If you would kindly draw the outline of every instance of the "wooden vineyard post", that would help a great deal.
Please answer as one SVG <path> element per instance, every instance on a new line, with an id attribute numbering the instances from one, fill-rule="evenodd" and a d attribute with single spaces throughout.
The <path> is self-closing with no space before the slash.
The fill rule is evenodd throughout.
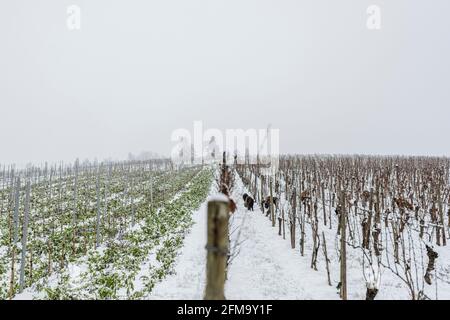
<path id="1" fill-rule="evenodd" d="M 151 172 L 150 181 L 150 198 L 151 212 L 153 209 L 153 177 Z"/>
<path id="2" fill-rule="evenodd" d="M 207 279 L 204 298 L 206 300 L 225 300 L 224 287 L 226 276 L 226 268 L 229 245 L 228 229 L 229 209 L 228 199 L 224 196 L 223 197 L 217 198 L 208 202 L 207 221 L 207 242 L 206 246 L 207 254 L 207 258 L 206 273 Z"/>
<path id="3" fill-rule="evenodd" d="M 297 204 L 296 193 L 296 189 L 294 186 L 293 193 L 293 200 L 291 217 L 290 222 L 290 227 L 291 247 L 293 249 L 295 249 L 295 245 L 296 239 L 295 241 L 296 223 L 296 218 Z M 304 235 L 302 232 L 301 237 L 301 245 L 300 243 L 302 257 L 303 255 L 303 251 Z M 301 226 L 300 227 L 301 232 L 303 229 L 302 230 L 303 221 Z"/>
<path id="4" fill-rule="evenodd" d="M 25 280 L 25 274 L 26 254 L 27 246 L 28 224 L 29 220 L 30 200 L 30 194 L 31 184 L 29 180 L 27 183 L 26 192 L 24 218 L 23 228 L 22 243 L 21 266 L 20 272 L 19 293 L 23 293 L 22 292 L 24 288 Z"/>
<path id="5" fill-rule="evenodd" d="M 328 283 L 331 287 L 331 284 L 332 286 L 330 276 L 329 263 L 328 254 L 327 256 L 326 240 L 324 232 L 322 230 L 323 246 L 324 254 L 326 263 L 326 267 Z"/>
<path id="6" fill-rule="evenodd" d="M 325 227 L 327 224 L 326 207 L 325 200 L 324 181 L 323 183 L 322 181 L 321 186 L 322 200 L 323 216 L 323 220 Z"/>
<path id="7" fill-rule="evenodd" d="M 10 288 L 9 297 L 11 300 L 15 293 L 15 278 L 14 280 L 15 273 L 16 251 L 17 244 L 18 238 L 18 224 L 19 218 L 18 214 L 19 210 L 20 192 L 20 188 L 21 184 L 20 182 L 20 178 L 21 177 L 17 178 L 15 194 L 15 198 L 14 202 L 15 202 L 13 223 L 13 239 L 12 252 L 11 267 Z"/>
<path id="8" fill-rule="evenodd" d="M 101 215 L 100 192 L 100 169 L 99 167 L 97 172 L 96 187 L 96 195 L 97 199 L 96 208 L 97 212 L 96 221 L 96 237 L 95 248 L 99 248 L 98 247 L 100 243 L 100 219 Z"/>
<path id="9" fill-rule="evenodd" d="M 270 182 L 270 212 L 272 224 L 272 227 L 275 227 L 276 224 L 274 211 L 273 194 L 273 181 L 271 177 Z"/>
<path id="10" fill-rule="evenodd" d="M 346 220 L 345 197 L 345 192 L 342 190 L 340 194 L 340 211 L 341 228 L 340 251 L 340 278 L 341 282 L 340 291 L 340 296 L 342 300 L 347 300 L 347 294 L 346 259 Z"/>
<path id="11" fill-rule="evenodd" d="M 72 236 L 72 253 L 75 254 L 76 250 L 75 242 L 76 238 L 76 227 L 77 221 L 78 205 L 77 206 L 78 197 L 78 159 L 75 163 L 75 176 L 74 189 L 73 208 L 72 225 L 73 229 Z"/>
<path id="12" fill-rule="evenodd" d="M 443 208 L 442 204 L 443 202 L 441 198 L 440 186 L 438 186 L 437 189 L 438 206 L 438 210 L 440 219 L 440 223 L 442 224 L 442 245 L 445 246 L 446 246 L 446 241 L 445 222 L 444 217 Z M 450 224 L 450 219 L 449 222 Z"/>
<path id="13" fill-rule="evenodd" d="M 112 165 L 110 162 L 108 170 L 107 182 L 105 186 L 104 195 L 104 204 L 103 208 L 104 212 L 103 211 L 103 216 L 102 221 L 103 219 L 103 224 L 106 225 L 106 223 L 105 219 L 107 219 L 108 227 L 110 227 L 110 215 L 108 209 L 108 198 L 109 188 L 111 177 Z"/>
<path id="14" fill-rule="evenodd" d="M 264 199 L 263 179 L 263 176 L 261 176 L 260 179 L 260 190 L 261 194 L 260 197 L 260 201 L 262 208 L 262 212 L 264 215 L 264 204 L 263 206 L 262 202 Z M 450 219 L 449 222 L 450 224 Z"/>
<path id="15" fill-rule="evenodd" d="M 281 236 L 282 234 L 282 218 L 280 217 L 278 217 L 279 227 L 278 235 Z"/>
<path id="16" fill-rule="evenodd" d="M 258 194 L 257 189 L 257 172 L 255 171 L 254 175 L 254 179 L 253 194 L 255 197 L 255 201 L 257 201 Z M 257 202 L 263 201 L 261 200 Z"/>

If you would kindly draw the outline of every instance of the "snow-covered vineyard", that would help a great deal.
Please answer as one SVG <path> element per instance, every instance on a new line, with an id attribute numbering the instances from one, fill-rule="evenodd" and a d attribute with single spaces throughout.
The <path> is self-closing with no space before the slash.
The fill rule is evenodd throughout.
<path id="1" fill-rule="evenodd" d="M 445 158 L 339 156 L 282 156 L 278 171 L 272 176 L 265 175 L 262 165 L 229 163 L 228 196 L 237 207 L 229 216 L 229 251 L 227 258 L 225 298 L 233 299 L 450 299 L 450 250 L 448 244 L 450 232 L 450 160 Z M 207 204 L 210 197 L 222 191 L 221 164 L 177 168 L 168 160 L 156 160 L 45 166 L 18 170 L 4 166 L 0 178 L 0 299 L 203 299 L 206 283 Z M 254 200 L 253 211 L 247 209 L 244 193 Z"/>
<path id="2" fill-rule="evenodd" d="M 301 255 L 299 264 L 324 275 L 323 280 L 331 287 L 339 289 L 340 296 L 345 296 L 349 299 L 450 299 L 450 251 L 447 245 L 450 228 L 450 197 L 449 174 L 450 162 L 448 158 L 339 156 L 296 156 L 281 158 L 279 171 L 272 180 L 259 174 L 258 166 L 239 166 L 239 171 L 247 187 L 258 200 L 273 192 L 273 197 L 279 199 L 272 220 L 279 237 L 286 238 L 287 246 Z M 321 287 L 315 281 L 308 286 L 310 292 L 321 291 Z M 308 282 L 309 276 L 292 272 Z M 270 211 L 265 214 L 270 217 Z"/>

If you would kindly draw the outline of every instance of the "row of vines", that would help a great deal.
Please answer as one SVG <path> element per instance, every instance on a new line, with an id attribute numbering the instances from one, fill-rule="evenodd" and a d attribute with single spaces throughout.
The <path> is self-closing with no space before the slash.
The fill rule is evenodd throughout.
<path id="1" fill-rule="evenodd" d="M 0 179 L 0 299 L 14 298 L 28 291 L 32 293 L 32 298 L 55 299 L 114 299 L 120 298 L 139 299 L 150 293 L 155 283 L 167 274 L 174 259 L 176 250 L 181 244 L 185 233 L 190 225 L 190 212 L 198 207 L 207 195 L 212 178 L 211 170 L 197 166 L 174 170 L 172 162 L 163 160 L 109 163 L 91 163 L 35 167 L 19 170 L 4 167 Z"/>
<path id="2" fill-rule="evenodd" d="M 275 175 L 267 176 L 261 165 L 239 164 L 237 170 L 243 181 L 259 202 L 267 198 L 273 206 L 267 206 L 267 215 L 274 227 L 278 225 L 279 235 L 290 240 L 292 249 L 299 250 L 303 257 L 309 257 L 311 268 L 326 270 L 328 285 L 335 285 L 341 298 L 363 298 L 367 299 L 392 298 L 389 291 L 406 293 L 405 299 L 430 299 L 449 298 L 450 288 L 450 255 L 447 245 L 450 233 L 450 162 L 449 158 L 417 157 L 335 156 L 282 156 L 279 163 L 279 169 Z"/>

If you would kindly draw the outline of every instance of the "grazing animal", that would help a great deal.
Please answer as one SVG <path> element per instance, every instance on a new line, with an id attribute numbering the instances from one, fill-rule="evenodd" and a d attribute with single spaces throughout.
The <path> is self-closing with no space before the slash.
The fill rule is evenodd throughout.
<path id="1" fill-rule="evenodd" d="M 266 197 L 262 202 L 262 204 L 265 209 L 269 209 L 270 205 L 270 196 Z M 274 206 L 276 206 L 278 202 L 278 198 L 277 197 L 273 197 L 273 202 Z"/>
<path id="2" fill-rule="evenodd" d="M 254 199 L 252 197 L 248 196 L 247 195 L 245 202 L 245 207 L 249 210 L 254 211 L 253 207 L 254 205 Z"/>
<path id="3" fill-rule="evenodd" d="M 244 207 L 248 209 L 249 210 L 253 211 L 254 199 L 251 197 L 246 193 L 244 193 L 243 196 L 244 203 Z"/>

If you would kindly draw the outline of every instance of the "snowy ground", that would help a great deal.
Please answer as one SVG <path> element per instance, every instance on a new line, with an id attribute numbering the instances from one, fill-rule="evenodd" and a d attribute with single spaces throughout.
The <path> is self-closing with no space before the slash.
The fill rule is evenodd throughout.
<path id="1" fill-rule="evenodd" d="M 278 226 L 274 228 L 268 218 L 260 210 L 255 204 L 255 212 L 246 211 L 243 205 L 242 195 L 245 191 L 239 179 L 236 186 L 237 193 L 235 197 L 238 201 L 239 210 L 233 220 L 233 227 L 240 227 L 241 236 L 238 242 L 243 242 L 239 247 L 239 252 L 229 268 L 229 279 L 226 284 L 226 297 L 230 299 L 339 299 L 336 289 L 327 285 L 327 277 L 325 272 L 311 270 L 309 258 L 301 256 L 297 250 L 292 250 L 289 242 L 278 235 Z"/>
<path id="2" fill-rule="evenodd" d="M 433 246 L 439 255 L 436 264 L 436 269 L 433 275 L 432 285 L 424 284 L 423 277 L 425 269 L 418 270 L 418 273 L 412 272 L 416 284 L 422 284 L 425 295 L 430 299 L 450 299 L 450 253 L 449 246 L 441 247 Z M 348 300 L 364 300 L 366 296 L 366 283 L 363 270 L 363 254 L 360 248 L 354 248 L 347 245 L 347 282 Z M 379 284 L 379 291 L 375 300 L 407 300 L 411 298 L 407 285 L 389 269 L 382 267 L 380 271 Z M 330 275 L 332 287 L 336 288 L 340 281 L 340 264 L 339 243 L 340 239 L 336 234 L 337 221 L 334 215 L 333 230 L 323 226 L 323 220 L 319 214 L 319 234 L 325 233 L 327 252 L 329 261 Z M 303 285 L 315 292 L 325 290 L 320 281 L 315 281 L 317 275 L 326 280 L 326 267 L 322 243 L 318 252 L 317 267 L 318 271 L 312 274 L 305 271 L 305 276 L 302 281 Z M 313 248 L 312 229 L 310 223 L 306 223 L 305 232 L 305 257 L 296 254 L 296 259 L 286 259 L 285 264 L 296 268 L 310 267 Z M 286 243 L 282 251 L 282 245 L 276 255 L 286 255 L 286 250 L 299 252 L 300 229 L 297 224 L 296 233 L 297 248 L 294 250 L 290 248 L 290 232 L 286 221 Z M 284 207 L 285 211 L 290 207 L 283 191 L 278 196 L 280 203 L 277 214 L 281 213 L 279 208 Z M 427 257 L 420 254 L 416 247 L 414 251 L 419 262 L 424 259 L 423 268 L 426 268 Z M 278 226 L 272 233 L 273 245 L 282 238 L 278 234 Z M 282 178 L 280 190 L 285 190 L 285 182 Z M 326 206 L 327 216 L 329 216 L 329 210 L 335 210 L 330 207 Z M 322 212 L 322 206 L 319 202 L 318 212 Z M 323 297 L 323 299 L 334 299 L 339 297 Z M 397 266 L 401 275 L 401 266 Z M 260 184 L 259 178 L 256 185 Z M 269 220 L 265 223 L 270 225 Z M 391 257 L 391 264 L 394 257 Z M 366 274 L 369 278 L 371 274 Z M 437 277 L 438 281 L 433 280 Z"/>
<path id="3" fill-rule="evenodd" d="M 246 191 L 240 179 L 236 175 L 236 183 L 232 197 L 237 203 L 238 209 L 231 218 L 230 225 L 232 254 L 237 253 L 229 266 L 228 276 L 225 293 L 227 299 L 339 299 L 335 288 L 328 286 L 326 272 L 311 270 L 308 257 L 301 257 L 298 251 L 290 249 L 290 243 L 277 235 L 278 229 L 272 227 L 270 222 L 255 203 L 255 211 L 251 212 L 246 210 L 243 205 L 242 194 Z M 202 299 L 205 282 L 206 251 L 204 247 L 206 243 L 206 201 L 194 215 L 195 223 L 189 235 L 185 238 L 184 245 L 177 260 L 174 273 L 155 286 L 149 299 Z M 211 189 L 212 194 L 216 191 Z"/>
<path id="4" fill-rule="evenodd" d="M 193 214 L 194 224 L 190 232 L 185 238 L 183 247 L 177 260 L 174 273 L 168 276 L 154 287 L 149 299 L 181 299 L 185 300 L 192 299 L 203 299 L 203 292 L 205 285 L 206 275 L 205 271 L 206 261 L 206 250 L 204 249 L 206 242 L 206 200 L 197 211 Z"/>

